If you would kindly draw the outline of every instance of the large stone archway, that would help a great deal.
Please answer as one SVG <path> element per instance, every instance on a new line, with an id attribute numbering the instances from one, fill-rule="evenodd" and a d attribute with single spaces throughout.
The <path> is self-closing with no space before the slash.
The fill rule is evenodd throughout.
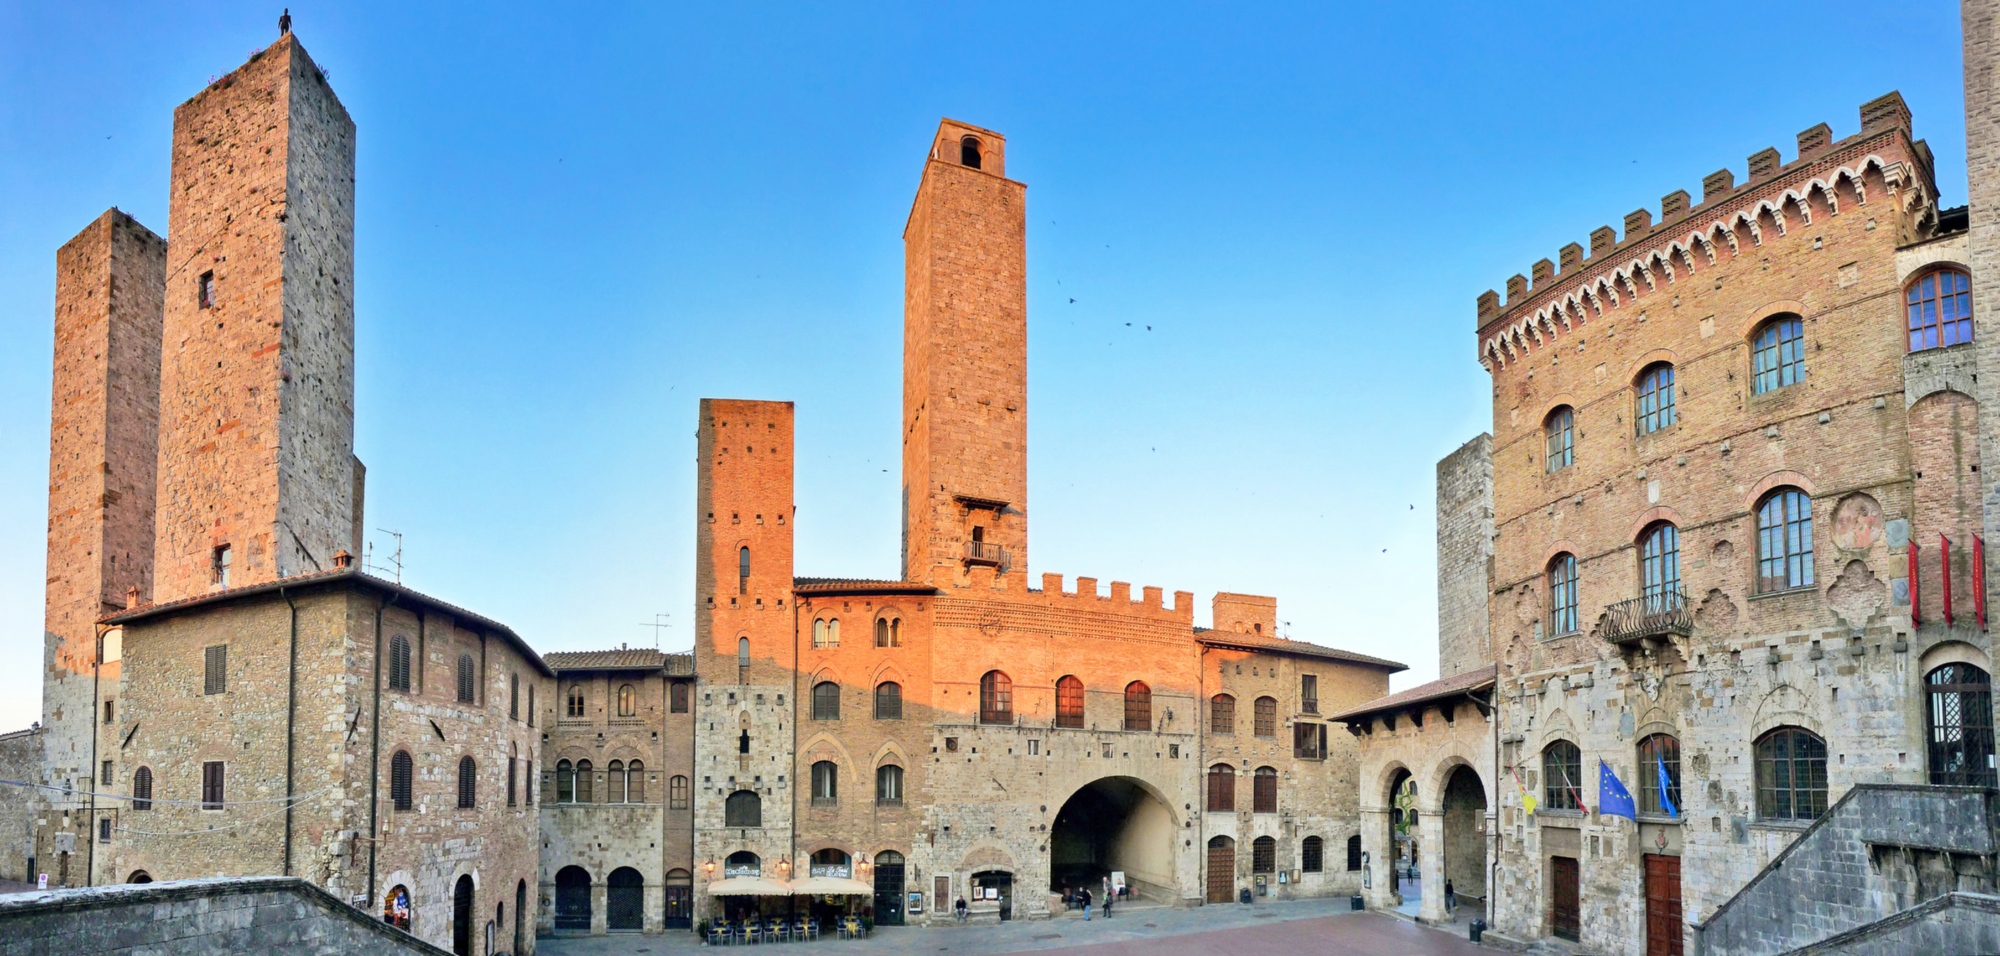
<path id="1" fill-rule="evenodd" d="M 1181 896 L 1177 850 L 1179 824 L 1170 806 L 1154 788 L 1138 778 L 1117 776 L 1098 779 L 1076 790 L 1059 809 L 1050 828 L 1050 892 L 1060 894 L 1065 887 L 1087 887 L 1097 896 L 1103 877 L 1114 871 L 1123 872 L 1132 895 L 1162 902 L 1173 902 Z"/>

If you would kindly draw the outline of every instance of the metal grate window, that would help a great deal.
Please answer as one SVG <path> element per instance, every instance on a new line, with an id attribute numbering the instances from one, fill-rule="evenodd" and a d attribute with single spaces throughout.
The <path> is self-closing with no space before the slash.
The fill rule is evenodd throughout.
<path id="1" fill-rule="evenodd" d="M 1276 871 L 1276 841 L 1273 837 L 1265 836 L 1252 841 L 1252 870 L 1254 874 L 1269 874 Z"/>
<path id="2" fill-rule="evenodd" d="M 1675 368 L 1667 364 L 1658 364 L 1647 369 L 1642 375 L 1638 385 L 1638 400 L 1636 412 L 1637 434 L 1644 435 L 1663 429 L 1677 423 L 1677 412 L 1675 398 Z"/>
<path id="3" fill-rule="evenodd" d="M 1910 352 L 1970 342 L 1973 337 L 1972 306 L 1967 273 L 1954 269 L 1941 269 L 1924 276 L 1910 286 L 1906 295 Z"/>
<path id="4" fill-rule="evenodd" d="M 1788 488 L 1775 491 L 1758 507 L 1758 591 L 1771 592 L 1812 586 L 1814 582 L 1811 499 L 1799 489 Z"/>
<path id="5" fill-rule="evenodd" d="M 1755 743 L 1759 818 L 1778 820 L 1812 821 L 1825 812 L 1827 804 L 1826 749 L 1824 741 L 1810 732 L 1798 727 L 1781 727 L 1767 734 Z"/>
<path id="6" fill-rule="evenodd" d="M 213 645 L 204 648 L 204 695 L 217 695 L 225 693 L 227 689 L 227 645 Z"/>
<path id="7" fill-rule="evenodd" d="M 1128 731 L 1151 731 L 1151 705 L 1150 688 L 1144 682 L 1134 681 L 1126 686 L 1124 700 L 1124 729 Z"/>
<path id="8" fill-rule="evenodd" d="M 1931 784 L 1996 787 L 1995 747 L 1990 674 L 1968 663 L 1950 663 L 1932 670 L 1926 677 L 1929 739 L 1928 743 L 1929 777 Z"/>
<path id="9" fill-rule="evenodd" d="M 1211 734 L 1233 734 L 1235 699 L 1229 694 L 1218 694 L 1211 698 L 1210 712 Z"/>
<path id="10" fill-rule="evenodd" d="M 1303 872 L 1317 873 L 1323 871 L 1323 840 L 1317 836 L 1309 836 L 1302 841 L 1301 852 L 1301 868 Z"/>
<path id="11" fill-rule="evenodd" d="M 1755 335 L 1753 343 L 1753 393 L 1760 394 L 1795 384 L 1806 377 L 1803 347 L 1802 321 L 1797 316 L 1785 316 L 1764 325 Z"/>

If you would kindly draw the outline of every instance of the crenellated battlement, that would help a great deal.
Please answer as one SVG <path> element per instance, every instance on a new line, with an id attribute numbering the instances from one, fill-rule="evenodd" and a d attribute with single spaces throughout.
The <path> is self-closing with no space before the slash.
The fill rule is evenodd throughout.
<path id="1" fill-rule="evenodd" d="M 1193 593 L 1185 591 L 1174 591 L 1174 603 L 1170 606 L 1163 604 L 1164 589 L 1156 586 L 1143 586 L 1139 600 L 1133 600 L 1131 583 L 1114 581 L 1109 584 L 1109 597 L 1098 593 L 1098 579 L 1091 577 L 1077 577 L 1075 591 L 1065 591 L 1061 573 L 1042 573 L 1042 589 L 1028 591 L 1051 607 L 1062 606 L 1119 613 L 1140 612 L 1155 619 L 1192 624 Z"/>
<path id="2" fill-rule="evenodd" d="M 1554 261 L 1543 259 L 1505 282 L 1506 298 L 1489 289 L 1476 297 L 1479 362 L 1490 371 L 1506 366 L 1564 333 L 1671 286 L 1680 280 L 1789 235 L 1823 217 L 1839 216 L 1844 208 L 1882 205 L 1905 216 L 1903 224 L 1918 238 L 1935 225 L 1936 194 L 1929 151 L 1920 140 L 1910 140 L 1911 115 L 1899 93 L 1892 92 L 1860 106 L 1861 131 L 1837 142 L 1824 122 L 1797 134 L 1797 156 L 1787 164 L 1773 147 L 1749 156 L 1746 181 L 1739 186 L 1727 167 L 1702 178 L 1702 201 L 1695 205 L 1682 189 L 1663 196 L 1657 223 L 1650 208 L 1636 209 L 1623 218 L 1623 239 L 1608 225 L 1590 232 L 1588 257 L 1578 243 L 1565 244 Z M 1898 136 L 1903 142 L 1883 142 L 1882 136 Z"/>

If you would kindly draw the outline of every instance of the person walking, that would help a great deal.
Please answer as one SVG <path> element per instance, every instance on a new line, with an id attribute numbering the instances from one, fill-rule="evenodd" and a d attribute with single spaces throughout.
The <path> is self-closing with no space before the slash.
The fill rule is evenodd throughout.
<path id="1" fill-rule="evenodd" d="M 1106 895 L 1103 902 L 1103 915 L 1109 920 L 1112 916 L 1112 908 L 1116 895 L 1114 891 Z"/>
<path id="2" fill-rule="evenodd" d="M 1080 897 L 1085 920 L 1090 921 L 1092 916 L 1091 909 L 1091 904 L 1092 898 L 1087 888 L 1080 890 Z"/>
<path id="3" fill-rule="evenodd" d="M 1444 898 L 1445 906 L 1447 910 L 1448 918 L 1455 916 L 1455 912 L 1457 905 L 1455 890 L 1452 882 L 1448 878 L 1444 886 Z"/>

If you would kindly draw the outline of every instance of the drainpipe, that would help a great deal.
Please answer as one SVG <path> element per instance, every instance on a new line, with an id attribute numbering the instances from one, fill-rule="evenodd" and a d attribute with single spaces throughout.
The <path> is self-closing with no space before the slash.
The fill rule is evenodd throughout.
<path id="1" fill-rule="evenodd" d="M 86 842 L 86 886 L 95 886 L 95 848 L 97 837 L 96 795 L 103 784 L 100 775 L 98 759 L 98 739 L 101 733 L 101 674 L 104 636 L 110 628 L 105 625 L 97 624 L 96 657 L 92 664 L 93 688 L 92 711 L 91 757 L 86 769 L 92 784 L 88 797 Z"/>
<path id="2" fill-rule="evenodd" d="M 794 658 L 791 666 L 793 689 L 793 724 L 791 754 L 793 770 L 792 779 L 793 810 L 790 816 L 790 857 L 793 863 L 789 874 L 796 874 L 800 864 L 798 857 L 798 838 L 797 818 L 800 807 L 796 792 L 800 789 L 798 774 L 799 755 L 797 750 L 799 729 L 798 724 L 798 710 L 802 706 L 798 692 L 800 679 L 798 666 L 801 658 L 799 616 L 797 593 L 793 592 L 793 606 Z"/>
<path id="3" fill-rule="evenodd" d="M 398 591 L 386 601 L 379 601 L 374 623 L 374 666 L 371 721 L 370 799 L 368 844 L 369 864 L 366 900 L 369 906 L 373 907 L 377 886 L 377 849 L 379 841 L 379 790 L 380 710 L 382 683 L 382 623 L 384 610 L 401 598 Z"/>
<path id="4" fill-rule="evenodd" d="M 1500 822 L 1499 804 L 1500 784 L 1500 737 L 1501 713 L 1499 705 L 1501 697 L 1498 673 L 1496 669 L 1496 681 L 1490 693 L 1489 712 L 1491 717 L 1493 754 L 1492 775 L 1493 798 L 1490 804 L 1494 815 L 1493 825 L 1486 836 L 1486 863 L 1487 873 L 1485 906 L 1487 926 L 1491 929 L 1495 926 L 1497 914 L 1497 850 L 1500 844 L 1499 838 Z"/>
<path id="5" fill-rule="evenodd" d="M 1205 906 L 1207 891 L 1207 841 L 1206 837 L 1207 763 L 1205 750 L 1206 732 L 1200 731 L 1200 724 L 1206 720 L 1200 712 L 1209 706 L 1208 696 L 1205 689 L 1207 646 L 1197 642 L 1198 652 L 1198 699 L 1196 703 L 1197 743 L 1197 779 L 1196 798 L 1205 804 L 1201 811 L 1191 811 L 1200 822 L 1196 830 L 1196 838 L 1202 841 L 1202 846 L 1196 849 L 1197 886 Z"/>
<path id="6" fill-rule="evenodd" d="M 294 766 L 295 738 L 295 712 L 297 665 L 297 607 L 287 589 L 280 585 L 279 593 L 289 606 L 288 684 L 286 723 L 285 798 L 282 876 L 292 876 L 295 777 Z"/>

